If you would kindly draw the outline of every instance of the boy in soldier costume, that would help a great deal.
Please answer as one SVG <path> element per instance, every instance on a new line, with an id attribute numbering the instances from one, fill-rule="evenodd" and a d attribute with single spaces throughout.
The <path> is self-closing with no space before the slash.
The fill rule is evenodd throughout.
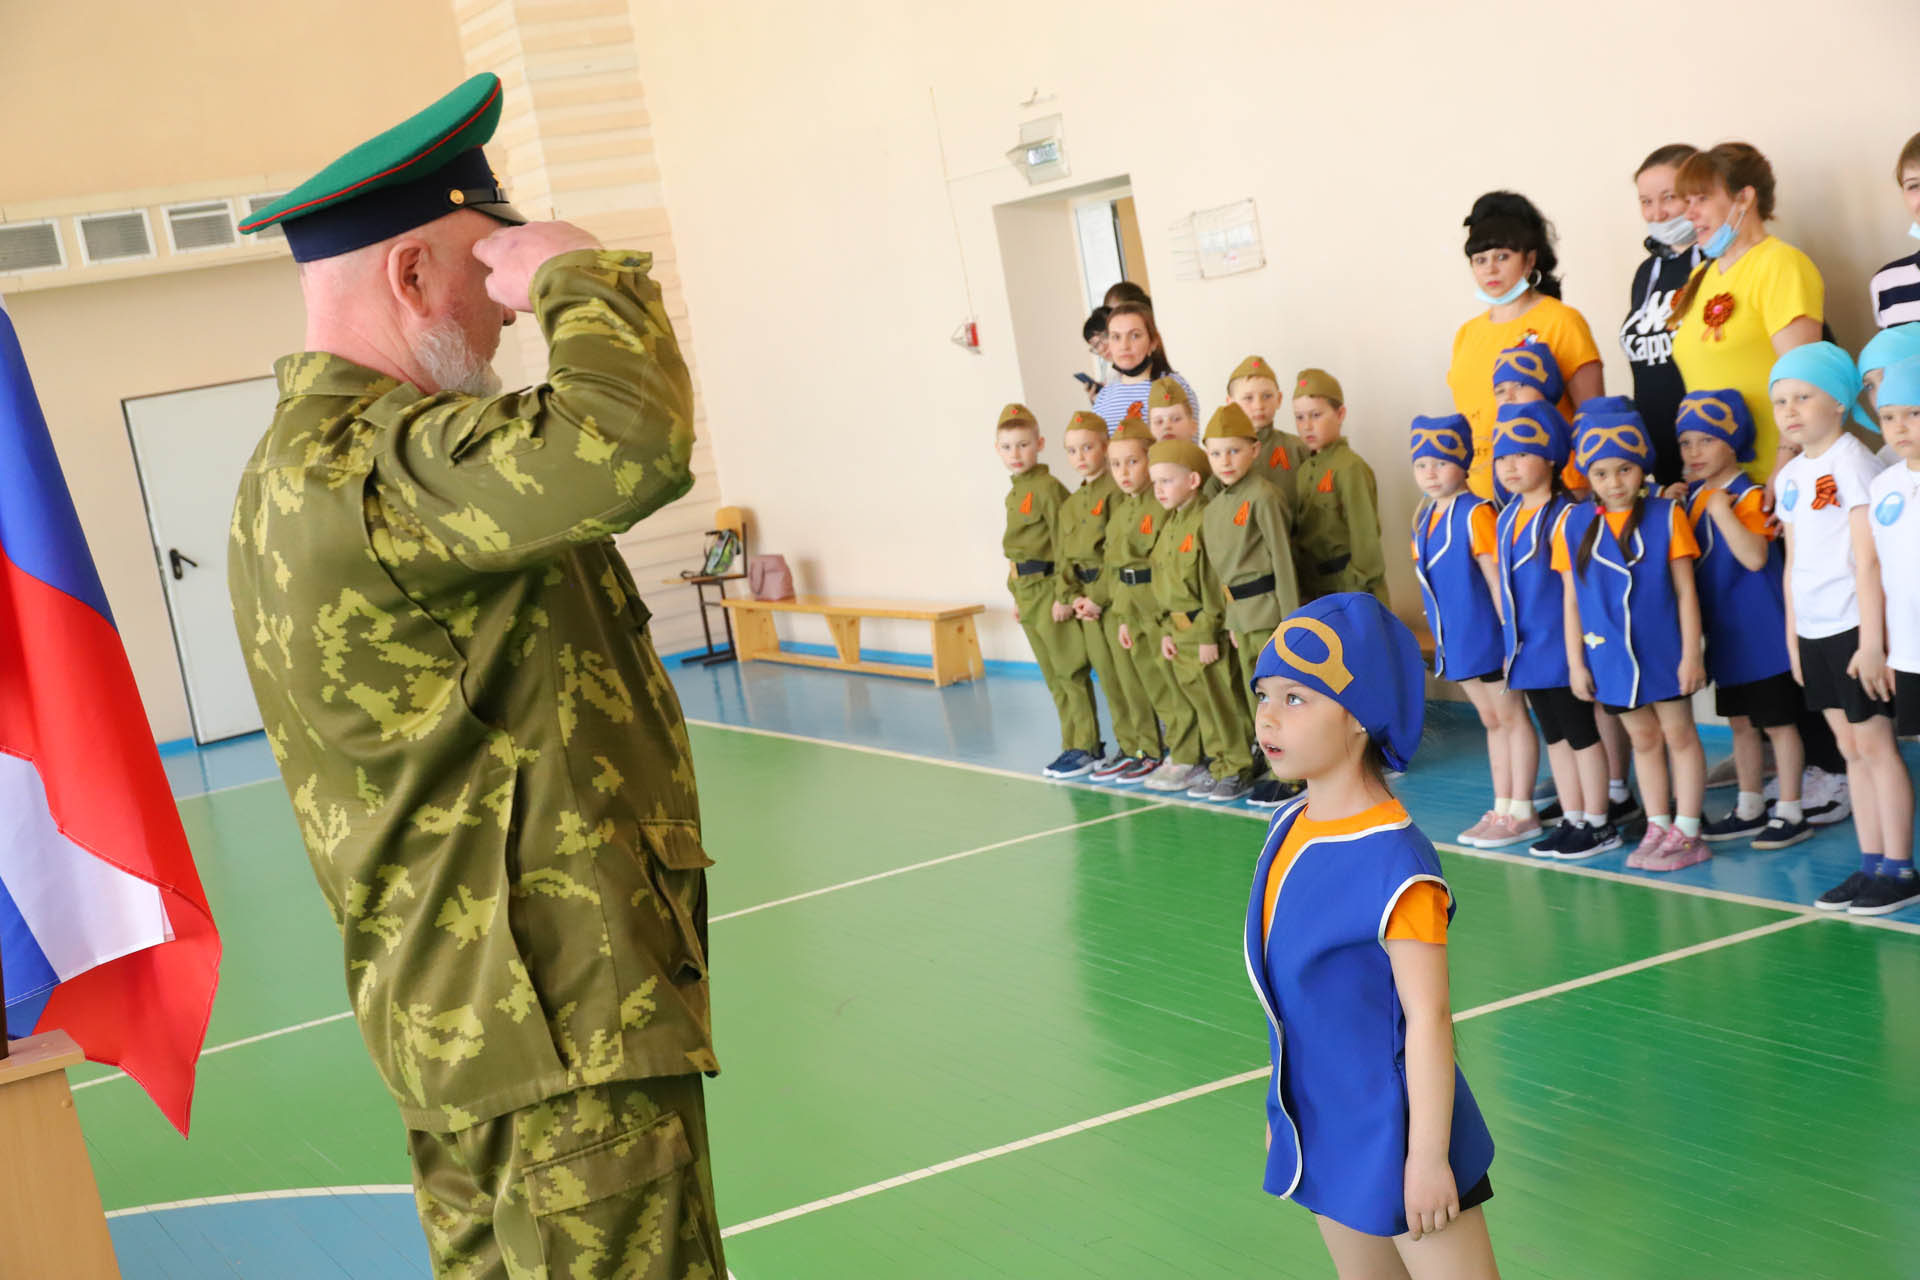
<path id="1" fill-rule="evenodd" d="M 1286 499 L 1269 481 L 1257 452 L 1256 428 L 1238 403 L 1229 403 L 1214 412 L 1203 435 L 1208 459 L 1223 489 L 1208 502 L 1203 518 L 1205 554 L 1223 589 L 1226 628 L 1232 648 L 1231 660 L 1244 713 L 1238 721 L 1251 745 L 1257 705 L 1253 695 L 1253 668 L 1261 650 L 1279 623 L 1297 607 L 1298 597 Z M 1257 807 L 1276 807 L 1294 791 L 1268 775 L 1258 779 L 1247 801 Z M 1263 756 L 1255 759 L 1256 773 L 1267 773 Z"/>
<path id="2" fill-rule="evenodd" d="M 1164 735 L 1164 747 L 1115 780 L 1122 782 L 1141 781 L 1154 790 L 1185 790 L 1194 780 L 1190 775 L 1199 758 L 1198 724 L 1191 706 L 1174 681 L 1171 668 L 1161 654 L 1161 613 L 1153 591 L 1151 559 L 1165 512 L 1154 495 L 1148 470 L 1148 452 L 1153 442 L 1144 418 L 1128 417 L 1109 443 L 1109 468 L 1122 492 L 1108 526 L 1104 576 L 1111 578 L 1111 604 L 1102 616 L 1112 624 L 1113 641 L 1135 671 Z"/>
<path id="3" fill-rule="evenodd" d="M 1057 711 L 1061 727 L 1061 754 L 1042 770 L 1047 778 L 1066 779 L 1088 776 L 1102 759 L 1086 646 L 1071 606 L 1059 599 L 1059 514 L 1069 492 L 1038 458 L 1045 443 L 1032 412 L 1020 403 L 1004 406 L 995 429 L 996 452 L 1011 475 L 1002 548 L 1010 567 L 1008 585 L 1020 620 Z"/>
<path id="4" fill-rule="evenodd" d="M 1158 732 L 1152 708 L 1134 666 L 1117 643 L 1117 624 L 1104 616 L 1112 601 L 1113 578 L 1107 575 L 1104 562 L 1109 525 L 1121 493 L 1108 467 L 1108 435 L 1105 420 L 1088 411 L 1076 412 L 1064 433 L 1069 462 L 1084 480 L 1062 505 L 1058 522 L 1060 553 L 1060 600 L 1070 607 L 1106 701 L 1116 740 L 1116 751 L 1091 772 L 1092 781 L 1115 782 L 1158 753 Z"/>
<path id="5" fill-rule="evenodd" d="M 1202 478 L 1209 473 L 1205 452 L 1190 440 L 1172 439 L 1155 444 L 1149 452 L 1149 467 L 1156 495 L 1167 514 L 1157 537 L 1152 560 L 1153 586 L 1167 626 L 1160 649 L 1197 716 L 1202 749 L 1211 757 L 1207 777 L 1196 779 L 1186 793 L 1191 798 L 1223 802 L 1241 799 L 1251 790 L 1251 732 L 1242 732 L 1243 704 L 1234 686 L 1235 664 L 1222 661 L 1224 593 L 1204 550 Z"/>
<path id="6" fill-rule="evenodd" d="M 1302 603 L 1336 592 L 1365 591 L 1387 604 L 1376 482 L 1370 467 L 1349 446 L 1341 431 L 1347 414 L 1340 382 L 1321 369 L 1302 369 L 1295 382 L 1293 407 L 1295 424 L 1310 453 L 1298 470 L 1296 485 L 1298 505 L 1294 523 L 1296 564 L 1299 571 Z"/>
<path id="7" fill-rule="evenodd" d="M 405 123 L 356 148 L 241 227 L 282 226 L 300 271 L 308 311 L 307 349 L 276 362 L 280 402 L 241 480 L 231 528 L 230 592 L 255 694 L 316 875 L 343 936 L 348 993 L 366 1045 L 406 1124 L 420 1214 L 436 1275 L 714 1280 L 725 1273 L 714 1203 L 700 1072 L 717 1072 L 709 1027 L 706 868 L 692 762 L 679 705 L 650 643 L 647 611 L 611 538 L 691 488 L 692 389 L 645 253 L 610 251 L 567 223 L 522 224 L 480 152 L 500 117 L 500 81 L 481 74 Z M 503 396 L 487 364 L 515 313 L 533 314 L 551 349 L 547 383 Z"/>
<path id="8" fill-rule="evenodd" d="M 1298 509 L 1295 480 L 1308 451 L 1300 437 L 1275 424 L 1283 408 L 1279 379 L 1269 363 L 1257 354 L 1246 358 L 1232 371 L 1227 385 L 1228 397 L 1246 412 L 1256 432 L 1257 458 L 1268 479 L 1287 501 L 1290 513 Z"/>

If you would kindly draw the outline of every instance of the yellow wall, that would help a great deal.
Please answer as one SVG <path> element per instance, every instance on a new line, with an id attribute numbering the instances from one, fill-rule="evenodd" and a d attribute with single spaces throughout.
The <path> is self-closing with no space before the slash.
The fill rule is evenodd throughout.
<path id="1" fill-rule="evenodd" d="M 161 741 L 191 736 L 191 726 L 159 573 L 121 405 L 121 399 L 267 375 L 274 359 L 303 345 L 304 313 L 290 258 L 217 269 L 14 295 L 5 302 L 21 336 L 35 385 L 109 602 L 124 641 L 156 736 Z"/>
<path id="2" fill-rule="evenodd" d="M 0 205 L 294 170 L 310 170 L 431 101 L 463 77 L 452 8 L 442 0 L 332 0 L 325 5 L 260 4 L 244 0 L 195 0 L 191 5 L 38 3 L 34 0 L 7 0 L 0 13 L 0 136 Z"/>
<path id="3" fill-rule="evenodd" d="M 1643 234 L 1629 177 L 1643 154 L 1666 141 L 1747 138 L 1769 153 L 1781 178 L 1779 232 L 1810 252 L 1827 277 L 1840 338 L 1855 345 L 1866 336 L 1865 278 L 1877 264 L 1912 250 L 1889 171 L 1901 142 L 1920 125 L 1909 86 L 1867 50 L 1920 48 L 1920 7 L 1907 0 L 1859 0 L 1840 21 L 1808 23 L 1804 5 L 1772 0 L 1697 10 L 1697 24 L 1681 23 L 1671 2 L 1621 0 L 1602 6 L 1312 4 L 1200 0 L 1177 11 L 1142 0 L 1086 6 L 988 0 L 964 6 L 819 0 L 806 5 L 705 5 L 633 0 L 639 51 L 689 304 L 699 320 L 703 375 L 725 500 L 755 509 L 765 549 L 805 553 L 819 589 L 988 601 L 998 614 L 982 636 L 991 657 L 1023 657 L 1024 643 L 1007 618 L 997 537 L 1005 479 L 991 452 L 991 422 L 1001 402 L 1042 393 L 1017 353 L 993 207 L 1037 194 L 1003 159 L 1024 119 L 1061 113 L 1073 186 L 1129 174 L 1160 322 L 1178 366 L 1204 398 L 1219 396 L 1231 365 L 1256 350 L 1284 369 L 1313 363 L 1337 372 L 1351 396 L 1350 434 L 1378 471 L 1392 547 L 1416 499 L 1402 450 L 1409 417 L 1448 407 L 1444 378 L 1453 331 L 1476 310 L 1461 252 L 1461 219 L 1482 190 L 1511 185 L 1532 196 L 1559 226 L 1568 302 L 1586 312 L 1606 357 L 1609 390 L 1628 389 L 1616 337 Z M 1178 279 L 1167 228 L 1188 211 L 1255 197 L 1269 266 L 1211 283 Z M 946 340 L 969 306 L 978 310 L 983 354 L 967 355 Z M 1405 558 L 1390 557 L 1390 580 L 1402 614 L 1419 612 Z M 1045 423 L 1057 471 L 1060 422 Z"/>

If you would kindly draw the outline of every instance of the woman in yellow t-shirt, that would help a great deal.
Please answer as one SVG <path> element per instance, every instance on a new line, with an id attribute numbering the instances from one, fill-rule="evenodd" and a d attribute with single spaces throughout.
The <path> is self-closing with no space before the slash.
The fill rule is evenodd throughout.
<path id="1" fill-rule="evenodd" d="M 1729 142 L 1696 154 L 1682 163 L 1675 182 L 1676 193 L 1687 198 L 1686 214 L 1707 259 L 1675 297 L 1672 310 L 1673 356 L 1688 390 L 1734 388 L 1742 394 L 1756 423 L 1755 460 L 1745 468 L 1753 478 L 1766 484 L 1795 451 L 1779 434 L 1772 411 L 1768 376 L 1779 354 L 1822 338 L 1825 287 L 1817 269 L 1804 252 L 1770 235 L 1764 227 L 1774 213 L 1775 179 L 1766 157 L 1747 143 Z"/>
<path id="2" fill-rule="evenodd" d="M 1551 227 L 1529 200 L 1513 192 L 1495 191 L 1478 198 L 1464 223 L 1468 231 L 1465 252 L 1475 280 L 1477 297 L 1488 309 L 1463 324 L 1456 334 L 1447 379 L 1456 411 L 1468 418 L 1475 446 L 1467 486 L 1480 497 L 1493 498 L 1492 441 L 1498 408 L 1491 381 L 1499 352 L 1528 341 L 1547 344 L 1564 378 L 1566 392 L 1558 408 L 1570 419 L 1580 403 L 1604 392 L 1599 352 L 1582 313 L 1562 303 Z"/>

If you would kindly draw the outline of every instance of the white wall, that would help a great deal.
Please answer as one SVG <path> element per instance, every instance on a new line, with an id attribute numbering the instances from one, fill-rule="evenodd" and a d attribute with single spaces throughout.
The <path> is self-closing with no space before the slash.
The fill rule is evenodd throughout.
<path id="1" fill-rule="evenodd" d="M 699 345 L 725 500 L 755 510 L 763 549 L 802 553 L 816 566 L 812 589 L 987 602 L 996 611 L 983 636 L 990 658 L 1026 656 L 1007 609 L 997 541 L 1005 479 L 990 450 L 993 414 L 1008 399 L 1049 397 L 1016 354 L 994 206 L 1036 195 L 1004 159 L 1023 119 L 1061 113 L 1073 186 L 1130 174 L 1160 322 L 1179 368 L 1207 399 L 1242 355 L 1259 350 L 1283 370 L 1314 363 L 1340 375 L 1351 399 L 1350 434 L 1378 471 L 1389 524 L 1398 525 L 1415 501 L 1401 441 L 1409 417 L 1448 406 L 1443 378 L 1453 332 L 1475 309 L 1461 253 L 1461 219 L 1480 191 L 1509 185 L 1530 195 L 1559 226 L 1568 302 L 1586 312 L 1606 353 L 1609 389 L 1628 386 L 1615 337 L 1642 235 L 1629 177 L 1642 155 L 1661 143 L 1747 138 L 1769 154 L 1781 179 L 1779 232 L 1809 251 L 1828 278 L 1835 329 L 1852 345 L 1866 336 L 1865 278 L 1877 264 L 1911 249 L 1889 168 L 1920 113 L 1890 51 L 1920 48 L 1920 6 L 1909 0 L 1857 0 L 1827 21 L 1783 0 L 1731 5 L 1620 0 L 1601 7 L 1197 1 L 1174 10 L 1137 0 L 1090 6 L 983 0 L 967 6 L 822 0 L 800 6 L 633 0 L 642 71 Z M 1256 198 L 1270 265 L 1258 272 L 1209 283 L 1176 279 L 1167 229 L 1178 216 L 1248 196 Z M 984 354 L 964 354 L 947 342 L 971 287 Z M 1391 557 L 1391 585 L 1404 614 L 1418 612 L 1409 573 Z"/>

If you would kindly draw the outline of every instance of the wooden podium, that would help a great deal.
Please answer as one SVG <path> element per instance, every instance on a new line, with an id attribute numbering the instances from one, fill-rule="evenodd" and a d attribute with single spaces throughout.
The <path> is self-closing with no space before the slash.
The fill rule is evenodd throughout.
<path id="1" fill-rule="evenodd" d="M 7 1158 L 0 1160 L 0 1280 L 119 1280 L 120 1273 L 65 1072 L 84 1060 L 80 1049 L 65 1032 L 55 1031 L 12 1042 L 0 1062 L 0 1144 Z"/>

